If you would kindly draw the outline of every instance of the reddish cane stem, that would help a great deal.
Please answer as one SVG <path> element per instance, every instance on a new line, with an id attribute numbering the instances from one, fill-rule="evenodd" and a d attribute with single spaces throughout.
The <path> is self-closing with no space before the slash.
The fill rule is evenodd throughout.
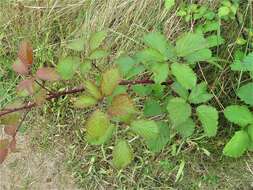
<path id="1" fill-rule="evenodd" d="M 67 95 L 70 94 L 74 94 L 79 93 L 84 91 L 86 89 L 83 87 L 75 87 L 75 88 L 59 92 L 54 93 L 50 93 L 47 97 L 46 100 L 50 101 L 50 100 L 58 98 L 61 96 Z M 30 102 L 20 107 L 9 109 L 4 109 L 0 111 L 0 117 L 11 113 L 23 110 L 30 109 L 34 107 L 39 106 L 34 102 Z M 119 82 L 119 85 L 136 85 L 141 84 L 143 85 L 148 84 L 152 84 L 156 83 L 152 80 L 148 79 L 143 79 L 145 80 L 123 80 Z M 162 85 L 170 85 L 174 82 L 170 80 L 167 81 L 162 83 Z"/>

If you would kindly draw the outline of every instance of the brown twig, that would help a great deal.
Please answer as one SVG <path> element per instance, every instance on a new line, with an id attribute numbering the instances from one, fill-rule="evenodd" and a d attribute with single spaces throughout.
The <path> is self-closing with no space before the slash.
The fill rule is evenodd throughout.
<path id="1" fill-rule="evenodd" d="M 62 96 L 70 94 L 74 94 L 79 93 L 84 91 L 86 89 L 83 87 L 76 87 L 68 90 L 52 93 L 50 93 L 46 98 L 46 100 L 50 101 L 50 100 L 58 98 Z M 6 109 L 0 111 L 0 117 L 11 113 L 23 110 L 31 109 L 32 108 L 37 106 L 39 105 L 35 103 L 37 102 L 28 102 L 27 104 L 20 107 L 9 109 L 6 110 Z M 131 85 L 144 84 L 142 85 L 148 84 L 152 84 L 156 83 L 152 80 L 148 79 L 143 79 L 145 80 L 123 80 L 119 82 L 119 85 Z M 170 80 L 167 81 L 162 83 L 162 85 L 170 85 L 174 82 Z"/>
<path id="2" fill-rule="evenodd" d="M 53 91 L 52 91 L 45 86 L 45 85 L 40 83 L 39 81 L 35 79 L 35 83 L 36 83 L 42 88 L 48 92 L 51 93 L 53 93 Z"/>
<path id="3" fill-rule="evenodd" d="M 30 109 L 38 105 L 34 102 L 30 102 L 28 103 L 27 104 L 20 107 L 10 109 L 6 110 L 0 111 L 0 117 L 5 115 L 8 114 L 19 111 L 27 109 Z"/>
<path id="4" fill-rule="evenodd" d="M 30 109 L 28 109 L 23 116 L 23 117 L 16 130 L 16 132 L 13 136 L 14 139 L 18 131 L 22 125 L 25 120 L 27 116 L 30 111 Z"/>
<path id="5" fill-rule="evenodd" d="M 84 87 L 76 87 L 74 88 L 73 88 L 69 90 L 62 91 L 50 94 L 46 99 L 47 100 L 55 99 L 56 98 L 60 98 L 58 97 L 63 96 L 65 95 L 79 93 L 84 91 L 85 90 Z"/>

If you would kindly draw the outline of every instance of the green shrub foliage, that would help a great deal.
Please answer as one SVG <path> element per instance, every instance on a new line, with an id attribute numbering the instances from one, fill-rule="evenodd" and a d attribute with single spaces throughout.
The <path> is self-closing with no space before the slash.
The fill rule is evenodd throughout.
<path id="1" fill-rule="evenodd" d="M 18 96 L 25 98 L 32 98 L 35 105 L 41 105 L 58 94 L 53 93 L 46 88 L 47 84 L 63 81 L 67 82 L 73 80 L 78 76 L 84 79 L 81 90 L 74 90 L 70 92 L 82 92 L 70 100 L 74 109 L 91 110 L 84 127 L 84 137 L 91 146 L 100 146 L 106 144 L 114 144 L 111 162 L 114 168 L 121 169 L 127 167 L 134 158 L 134 150 L 131 145 L 129 138 L 135 136 L 153 153 L 161 152 L 166 146 L 178 139 L 185 140 L 193 136 L 200 135 L 206 138 L 211 138 L 216 136 L 219 129 L 219 112 L 223 112 L 223 110 L 218 110 L 212 103 L 215 96 L 206 80 L 202 81 L 199 74 L 197 65 L 203 63 L 208 64 L 216 69 L 222 69 L 212 51 L 224 43 L 224 39 L 217 33 L 219 26 L 218 21 L 233 19 L 239 4 L 235 2 L 230 4 L 226 1 L 222 1 L 220 8 L 215 12 L 204 6 L 193 4 L 189 6 L 182 6 L 177 14 L 187 22 L 194 20 L 206 19 L 205 25 L 197 25 L 192 32 L 186 32 L 179 36 L 175 42 L 169 41 L 166 36 L 158 32 L 151 32 L 143 36 L 142 40 L 144 48 L 131 55 L 123 55 L 119 57 L 105 69 L 99 69 L 96 64 L 100 60 L 104 60 L 110 54 L 102 45 L 107 36 L 107 31 L 101 31 L 94 33 L 87 39 L 82 36 L 70 41 L 65 47 L 76 53 L 85 51 L 85 60 L 81 62 L 79 56 L 65 56 L 59 60 L 55 67 L 40 67 L 33 73 L 31 68 L 33 63 L 32 46 L 26 42 L 22 43 L 18 54 L 18 58 L 13 65 L 13 70 L 24 79 L 18 84 L 17 89 Z M 228 105 L 224 110 L 224 115 L 227 120 L 233 124 L 237 125 L 239 129 L 224 147 L 223 154 L 232 157 L 238 157 L 242 155 L 248 150 L 253 151 L 253 115 L 251 107 L 253 103 L 253 82 L 247 82 L 238 87 L 236 94 L 241 102 L 237 105 Z M 0 164 L 5 159 L 9 151 L 15 149 L 15 138 L 21 118 L 21 112 L 12 112 L 1 117 L 1 124 L 5 126 L 5 132 L 12 137 L 11 141 L 4 139 L 0 140 Z M 252 78 L 253 66 L 253 54 L 249 53 L 234 60 L 230 66 L 232 71 L 249 74 Z M 91 81 L 88 76 L 92 69 L 98 69 L 99 76 Z M 165 0 L 165 6 L 168 11 L 172 9 L 176 1 Z M 125 135 L 118 140 L 118 134 L 119 130 L 125 131 Z M 21 104 L 8 105 L 5 109 L 10 109 Z M 143 100 L 143 106 L 139 106 L 137 100 Z"/>

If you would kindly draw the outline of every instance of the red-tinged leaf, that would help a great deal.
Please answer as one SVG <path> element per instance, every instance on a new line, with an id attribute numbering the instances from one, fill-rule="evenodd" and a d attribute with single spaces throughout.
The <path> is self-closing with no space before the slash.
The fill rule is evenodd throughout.
<path id="1" fill-rule="evenodd" d="M 17 125 L 9 125 L 4 127 L 4 131 L 7 135 L 14 136 L 16 133 L 17 129 Z"/>
<path id="2" fill-rule="evenodd" d="M 4 149 L 0 149 L 0 164 L 2 164 L 6 158 L 8 154 L 8 149 L 6 148 Z"/>
<path id="3" fill-rule="evenodd" d="M 9 142 L 9 140 L 7 139 L 0 139 L 0 150 L 3 149 L 8 148 Z"/>
<path id="4" fill-rule="evenodd" d="M 52 81 L 56 81 L 60 79 L 60 77 L 57 73 L 55 69 L 50 67 L 42 67 L 44 68 L 39 68 L 36 73 L 36 75 L 39 79 L 44 80 Z"/>
<path id="5" fill-rule="evenodd" d="M 29 69 L 27 65 L 26 66 L 23 62 L 22 63 L 20 59 L 17 59 L 12 66 L 13 70 L 17 73 L 23 75 L 27 75 L 29 71 Z"/>
<path id="6" fill-rule="evenodd" d="M 127 94 L 120 94 L 116 96 L 115 96 L 112 101 L 112 105 L 109 107 L 108 111 L 109 115 L 110 115 L 117 118 L 118 120 L 123 122 L 128 123 L 135 117 L 136 113 L 136 109 L 133 102 L 132 101 L 128 96 Z"/>
<path id="7" fill-rule="evenodd" d="M 21 42 L 21 43 L 18 53 L 18 57 L 21 61 L 23 63 L 26 65 L 31 65 L 33 62 L 33 49 L 31 43 L 27 42 L 28 41 L 25 41 Z"/>
<path id="8" fill-rule="evenodd" d="M 14 137 L 11 141 L 9 145 L 10 151 L 12 152 L 16 152 L 17 151 L 16 146 L 16 138 Z"/>
<path id="9" fill-rule="evenodd" d="M 17 88 L 17 92 L 21 94 L 29 95 L 33 95 L 34 93 L 34 79 L 27 79 L 22 81 L 18 84 Z"/>

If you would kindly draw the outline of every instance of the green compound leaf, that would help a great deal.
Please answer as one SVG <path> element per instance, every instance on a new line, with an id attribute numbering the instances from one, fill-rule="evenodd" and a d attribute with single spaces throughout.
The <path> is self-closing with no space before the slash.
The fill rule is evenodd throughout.
<path id="1" fill-rule="evenodd" d="M 112 94 L 114 89 L 117 87 L 119 82 L 121 78 L 119 71 L 117 68 L 112 68 L 106 71 L 102 74 L 101 89 L 103 95 L 108 96 Z"/>
<path id="2" fill-rule="evenodd" d="M 192 69 L 187 65 L 177 63 L 173 63 L 171 66 L 171 70 L 173 75 L 175 76 L 177 81 L 185 88 L 187 89 L 191 89 L 195 86 L 197 82 L 197 78 L 196 75 Z"/>
<path id="3" fill-rule="evenodd" d="M 236 158 L 242 156 L 244 152 L 248 149 L 250 142 L 249 135 L 243 130 L 236 132 L 232 138 L 226 145 L 223 150 L 223 154 L 227 156 Z"/>
<path id="4" fill-rule="evenodd" d="M 242 127 L 243 127 L 249 124 L 253 123 L 253 116 L 249 109 L 245 106 L 233 105 L 226 107 L 224 111 L 225 116 L 229 121 L 238 125 Z"/>
<path id="5" fill-rule="evenodd" d="M 104 113 L 98 110 L 91 115 L 87 122 L 86 127 L 86 137 L 88 142 L 93 145 L 100 145 L 106 143 L 111 137 L 115 129 L 115 126 L 111 124 L 107 114 Z"/>
<path id="6" fill-rule="evenodd" d="M 183 137 L 186 138 L 192 135 L 195 129 L 195 124 L 191 118 L 188 118 L 186 121 L 180 124 L 175 126 L 176 131 Z"/>
<path id="7" fill-rule="evenodd" d="M 97 49 L 93 51 L 92 51 L 89 57 L 91 60 L 99 59 L 107 57 L 109 54 L 109 52 L 105 50 L 101 49 Z"/>
<path id="8" fill-rule="evenodd" d="M 109 116 L 110 115 L 114 117 L 119 121 L 123 122 L 128 123 L 133 119 L 135 118 L 136 113 L 136 109 L 134 104 L 130 98 L 129 98 L 127 94 L 121 94 L 114 96 L 112 102 L 112 104 L 108 109 Z"/>
<path id="9" fill-rule="evenodd" d="M 248 125 L 247 132 L 249 136 L 250 140 L 250 141 L 248 149 L 249 151 L 253 151 L 253 125 L 252 123 L 249 127 Z"/>
<path id="10" fill-rule="evenodd" d="M 245 56 L 241 62 L 239 59 L 236 59 L 234 63 L 231 65 L 231 69 L 234 71 L 253 71 L 253 52 L 251 53 L 249 53 L 246 57 Z"/>
<path id="11" fill-rule="evenodd" d="M 80 64 L 80 71 L 82 75 L 84 75 L 90 71 L 92 67 L 92 64 L 91 60 L 86 60 Z"/>
<path id="12" fill-rule="evenodd" d="M 85 43 L 85 38 L 83 37 L 76 39 L 73 40 L 67 44 L 67 48 L 77 51 L 84 51 Z"/>
<path id="13" fill-rule="evenodd" d="M 167 77 L 168 79 L 169 71 L 169 65 L 166 63 L 158 63 L 154 64 L 151 68 L 152 73 L 153 71 L 153 75 L 155 83 L 158 83 L 159 84 L 165 81 L 166 81 Z"/>
<path id="14" fill-rule="evenodd" d="M 88 93 L 96 99 L 98 100 L 102 99 L 102 94 L 100 90 L 94 83 L 94 82 L 89 81 L 85 81 L 84 84 L 84 86 Z"/>
<path id="15" fill-rule="evenodd" d="M 137 75 L 142 73 L 146 70 L 144 65 L 135 65 L 128 73 L 126 77 L 125 78 L 125 79 L 129 79 L 135 77 Z"/>
<path id="16" fill-rule="evenodd" d="M 169 100 L 167 107 L 167 110 L 169 114 L 169 117 L 173 125 L 175 126 L 179 125 L 183 123 L 190 117 L 191 113 L 191 107 L 184 99 L 180 98 L 171 98 L 173 99 Z"/>
<path id="17" fill-rule="evenodd" d="M 203 83 L 198 84 L 193 88 L 191 92 L 188 100 L 192 103 L 194 104 L 198 104 L 206 102 L 213 98 L 213 95 L 208 93 L 207 90 L 207 84 L 205 82 L 201 82 Z"/>
<path id="18" fill-rule="evenodd" d="M 152 64 L 154 62 L 162 62 L 166 61 L 166 57 L 165 59 L 164 57 L 160 52 L 156 50 L 151 48 L 146 48 L 148 49 L 145 49 L 136 53 L 135 56 L 136 61 L 138 62 L 142 62 L 144 64 L 149 65 L 147 64 Z"/>
<path id="19" fill-rule="evenodd" d="M 90 45 L 90 49 L 93 50 L 97 49 L 102 43 L 106 37 L 107 36 L 107 32 L 105 31 L 98 31 L 100 32 L 93 33 L 90 38 L 89 45 Z"/>
<path id="20" fill-rule="evenodd" d="M 214 35 L 210 35 L 212 36 L 208 36 L 206 39 L 208 43 L 208 47 L 210 48 L 222 45 L 223 43 L 224 45 L 225 40 L 220 36 Z"/>
<path id="21" fill-rule="evenodd" d="M 247 43 L 247 39 L 246 41 L 243 37 L 238 37 L 236 41 L 236 44 L 241 45 L 245 45 Z"/>
<path id="22" fill-rule="evenodd" d="M 99 145 L 107 143 L 111 138 L 116 128 L 115 125 L 111 124 L 110 124 L 104 135 L 97 141 L 98 140 L 93 141 L 93 143 Z"/>
<path id="23" fill-rule="evenodd" d="M 111 102 L 112 102 L 112 99 L 116 96 L 122 94 L 127 94 L 127 92 L 128 88 L 127 90 L 128 87 L 124 85 L 118 85 L 114 90 L 112 94 L 109 98 L 110 99 L 111 97 Z M 110 105 L 111 103 L 109 103 L 110 101 L 108 102 Z"/>
<path id="24" fill-rule="evenodd" d="M 149 120 L 138 120 L 131 123 L 131 127 L 132 131 L 133 131 L 137 134 L 144 138 L 145 140 L 156 139 L 159 133 L 159 129 L 155 121 Z"/>
<path id="25" fill-rule="evenodd" d="M 149 85 L 149 86 L 152 90 L 152 94 L 151 92 L 152 96 L 153 96 L 157 98 L 162 98 L 164 96 L 164 92 L 165 86 L 160 84 L 152 84 L 154 85 Z"/>
<path id="26" fill-rule="evenodd" d="M 117 64 L 119 69 L 119 70 L 121 74 L 125 77 L 126 77 L 130 74 L 129 73 L 133 68 L 136 63 L 136 61 L 132 58 L 129 56 L 123 56 L 119 58 L 115 61 L 116 66 Z"/>
<path id="27" fill-rule="evenodd" d="M 171 86 L 172 90 L 176 92 L 180 97 L 186 100 L 188 98 L 189 94 L 188 90 L 182 86 L 182 85 L 177 82 L 174 82 Z"/>
<path id="28" fill-rule="evenodd" d="M 79 108 L 85 108 L 93 106 L 97 104 L 97 99 L 94 99 L 96 98 L 89 96 L 84 95 L 80 96 L 74 99 L 74 107 Z"/>
<path id="29" fill-rule="evenodd" d="M 191 64 L 195 63 L 196 62 L 205 61 L 209 60 L 212 56 L 212 54 L 211 50 L 207 49 L 201 49 L 203 50 L 196 51 L 196 52 L 189 55 L 185 56 L 185 59 Z"/>
<path id="30" fill-rule="evenodd" d="M 196 33 L 187 33 L 185 34 L 184 34 L 180 37 L 179 38 L 176 42 L 176 51 L 178 56 L 181 57 L 185 57 L 191 55 L 192 55 L 197 52 L 198 54 L 198 51 L 205 49 L 208 47 L 208 43 L 207 42 L 203 36 L 202 34 Z"/>
<path id="31" fill-rule="evenodd" d="M 67 80 L 71 79 L 74 75 L 76 71 L 80 64 L 80 61 L 78 57 L 67 57 L 62 59 L 61 59 L 56 67 L 56 69 L 58 73 L 62 79 Z"/>
<path id="32" fill-rule="evenodd" d="M 230 11 L 229 7 L 225 6 L 221 6 L 223 7 L 220 7 L 218 11 L 218 15 L 219 17 L 223 17 L 228 16 L 228 15 L 230 12 Z"/>
<path id="33" fill-rule="evenodd" d="M 168 125 L 164 122 L 158 122 L 157 124 L 159 129 L 159 133 L 156 139 L 150 139 L 146 141 L 146 143 L 148 147 L 151 151 L 157 153 L 155 152 L 160 152 L 166 145 L 170 140 L 170 129 Z"/>
<path id="34" fill-rule="evenodd" d="M 253 105 L 253 83 L 251 83 L 253 82 L 249 83 L 239 88 L 239 90 L 237 92 L 237 96 L 243 101 L 247 104 L 251 105 L 252 107 Z"/>
<path id="35" fill-rule="evenodd" d="M 168 11 L 169 10 L 175 5 L 175 0 L 165 0 L 165 7 Z"/>
<path id="36" fill-rule="evenodd" d="M 220 26 L 218 21 L 207 21 L 205 25 L 203 27 L 203 33 L 205 33 L 213 31 L 217 31 L 219 30 L 219 26 Z M 217 38 L 221 38 L 222 40 L 222 37 L 221 36 L 211 35 L 207 37 L 207 41 L 209 42 L 209 39 L 209 37 L 216 40 L 214 41 L 217 41 Z M 212 47 L 214 46 L 210 46 L 210 43 L 209 46 L 210 47 Z M 214 40 L 210 40 L 211 41 L 212 41 Z M 215 46 L 217 46 L 216 44 Z"/>
<path id="37" fill-rule="evenodd" d="M 127 141 L 123 140 L 119 140 L 113 150 L 113 154 L 112 152 L 113 158 L 112 162 L 114 166 L 114 167 L 118 169 L 122 169 L 126 167 L 132 162 L 134 155 L 133 157 L 133 152 L 130 146 Z"/>
<path id="38" fill-rule="evenodd" d="M 252 124 L 248 126 L 247 131 L 249 136 L 252 142 L 253 140 L 253 124 Z"/>
<path id="39" fill-rule="evenodd" d="M 147 118 L 148 117 L 159 115 L 162 113 L 162 108 L 157 100 L 154 100 L 150 99 L 152 100 L 147 100 L 144 105 L 144 114 Z"/>
<path id="40" fill-rule="evenodd" d="M 248 147 L 248 151 L 253 151 L 253 141 L 251 139 Z"/>
<path id="41" fill-rule="evenodd" d="M 156 50 L 163 56 L 165 60 L 168 59 L 175 59 L 176 56 L 174 47 L 168 42 L 165 36 L 158 32 L 152 32 L 154 33 L 150 33 L 144 36 L 144 40 L 145 44 L 146 44 L 151 48 Z"/>
<path id="42" fill-rule="evenodd" d="M 134 91 L 137 95 L 142 96 L 147 96 L 151 94 L 152 90 L 153 89 L 149 87 L 151 86 L 137 85 L 133 85 L 135 86 L 132 86 L 133 93 Z"/>
<path id="43" fill-rule="evenodd" d="M 251 71 L 250 74 L 251 79 L 253 79 L 253 71 Z"/>
<path id="44" fill-rule="evenodd" d="M 218 112 L 214 107 L 205 105 L 200 105 L 202 106 L 197 107 L 197 113 L 198 117 L 201 122 L 204 129 L 205 134 L 209 137 L 212 137 L 216 135 L 218 126 Z"/>

